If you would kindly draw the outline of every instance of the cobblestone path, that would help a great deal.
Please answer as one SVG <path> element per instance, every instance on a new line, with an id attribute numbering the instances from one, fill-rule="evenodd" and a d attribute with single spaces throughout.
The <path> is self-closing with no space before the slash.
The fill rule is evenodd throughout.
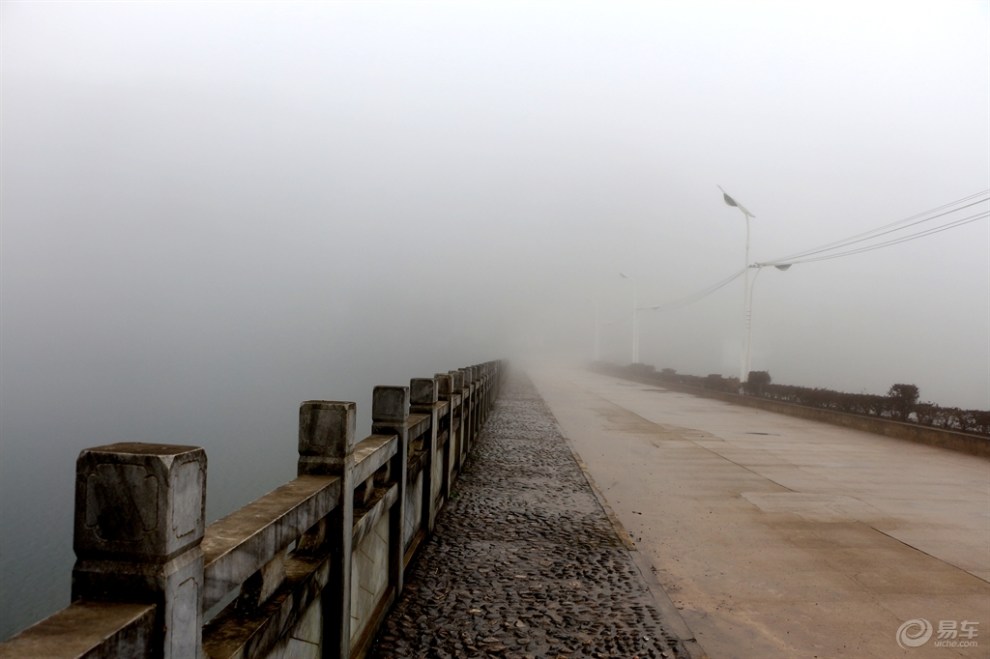
<path id="1" fill-rule="evenodd" d="M 474 451 L 437 523 L 435 534 L 422 549 L 408 577 L 403 595 L 382 626 L 370 656 L 379 657 L 686 657 L 672 634 L 666 632 L 650 591 L 602 509 L 546 405 L 523 374 L 513 373 L 475 446 Z"/>

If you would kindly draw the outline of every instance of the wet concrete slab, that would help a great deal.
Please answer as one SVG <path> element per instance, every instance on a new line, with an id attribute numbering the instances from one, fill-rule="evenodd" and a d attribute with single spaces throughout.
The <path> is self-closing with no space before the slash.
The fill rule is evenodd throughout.
<path id="1" fill-rule="evenodd" d="M 990 462 L 981 458 L 659 389 L 584 371 L 545 368 L 529 374 L 606 499 L 711 657 L 958 657 L 990 657 Z M 978 631 L 967 647 L 936 647 L 937 635 L 921 647 L 902 649 L 895 638 L 902 623 L 924 617 L 935 627 L 973 620 Z"/>

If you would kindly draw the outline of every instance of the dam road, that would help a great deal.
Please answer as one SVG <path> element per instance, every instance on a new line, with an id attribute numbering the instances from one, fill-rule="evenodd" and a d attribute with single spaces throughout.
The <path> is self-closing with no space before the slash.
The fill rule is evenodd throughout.
<path id="1" fill-rule="evenodd" d="M 530 370 L 530 376 L 606 502 L 701 645 L 711 657 L 990 657 L 990 461 L 983 458 L 707 399 L 586 371 L 545 368 Z"/>

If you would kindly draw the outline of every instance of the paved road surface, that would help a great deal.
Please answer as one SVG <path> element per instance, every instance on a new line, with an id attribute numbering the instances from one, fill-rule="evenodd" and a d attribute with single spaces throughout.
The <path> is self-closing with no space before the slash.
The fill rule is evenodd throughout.
<path id="1" fill-rule="evenodd" d="M 533 369 L 531 377 L 608 502 L 654 568 L 658 578 L 702 646 L 713 657 L 990 657 L 990 462 L 980 458 L 692 396 L 583 371 Z M 894 638 L 903 622 L 924 617 L 934 626 L 932 638 L 918 648 L 901 649 Z M 977 645 L 966 648 L 935 647 L 940 624 L 958 629 L 955 641 Z M 967 620 L 965 628 L 977 632 L 971 640 L 957 634 Z"/>

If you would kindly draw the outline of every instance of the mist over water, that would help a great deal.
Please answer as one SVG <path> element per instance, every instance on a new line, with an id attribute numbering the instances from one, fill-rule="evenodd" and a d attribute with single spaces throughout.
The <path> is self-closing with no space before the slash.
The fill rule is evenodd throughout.
<path id="1" fill-rule="evenodd" d="M 297 408 L 304 399 L 357 400 L 360 434 L 369 432 L 371 388 L 491 359 L 589 361 L 594 354 L 597 311 L 601 357 L 630 361 L 634 279 L 639 307 L 658 306 L 704 289 L 744 267 L 745 222 L 738 209 L 725 206 L 718 184 L 753 212 L 750 262 L 762 262 L 866 231 L 990 188 L 990 11 L 986 2 L 840 3 L 823 6 L 686 1 L 657 3 L 338 3 L 4 2 L 0 7 L 0 606 L 0 639 L 69 602 L 74 461 L 82 448 L 124 440 L 202 445 L 209 456 L 208 518 L 214 520 L 291 478 L 295 471 Z M 990 408 L 990 228 L 986 220 L 861 255 L 760 273 L 753 288 L 753 370 L 769 370 L 775 382 L 884 394 L 895 381 L 918 384 L 922 400 L 971 408 Z M 737 375 L 743 340 L 743 285 L 739 279 L 690 306 L 640 314 L 640 361 L 688 373 Z"/>

